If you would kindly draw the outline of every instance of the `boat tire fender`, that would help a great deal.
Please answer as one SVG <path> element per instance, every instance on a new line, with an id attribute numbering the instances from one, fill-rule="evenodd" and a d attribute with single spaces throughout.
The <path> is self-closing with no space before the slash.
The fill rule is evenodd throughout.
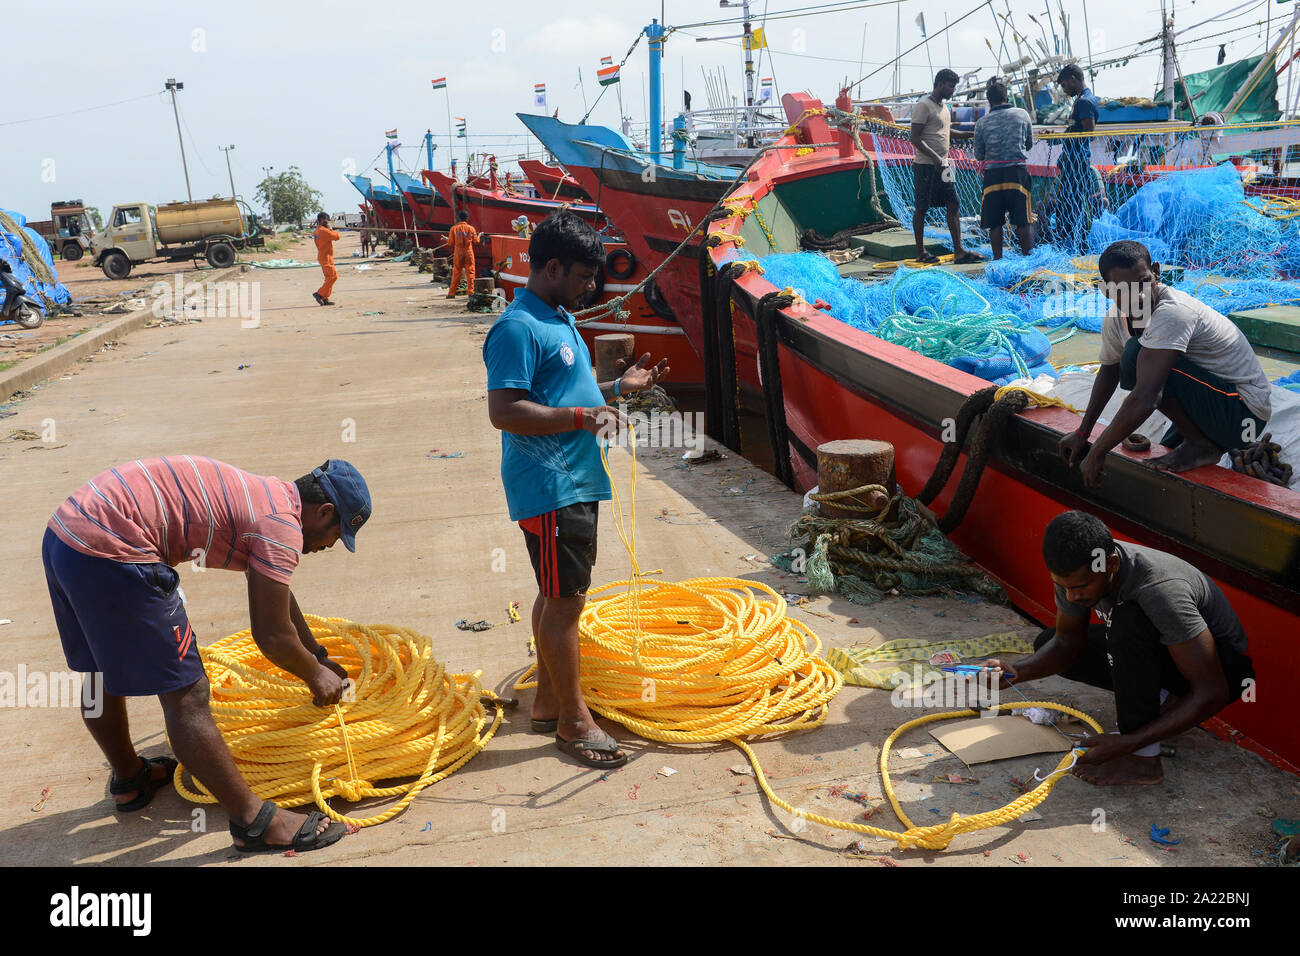
<path id="1" fill-rule="evenodd" d="M 638 261 L 631 249 L 617 248 L 608 253 L 605 262 L 605 270 L 612 280 L 621 281 L 631 278 L 636 272 L 638 265 Z M 620 259 L 626 260 L 624 267 L 620 269 L 616 266 Z"/>

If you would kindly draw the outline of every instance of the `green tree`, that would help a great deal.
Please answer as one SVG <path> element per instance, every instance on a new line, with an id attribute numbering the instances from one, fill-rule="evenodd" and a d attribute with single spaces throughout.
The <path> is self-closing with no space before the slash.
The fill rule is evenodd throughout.
<path id="1" fill-rule="evenodd" d="M 93 226 L 96 231 L 102 231 L 103 227 L 102 215 L 97 207 L 90 206 L 86 208 L 86 213 L 89 217 Z"/>
<path id="2" fill-rule="evenodd" d="M 255 194 L 262 205 L 266 205 L 270 200 L 274 223 L 298 223 L 318 212 L 323 193 L 310 187 L 303 178 L 298 166 L 291 166 L 288 170 L 277 175 L 265 178 L 257 185 Z"/>

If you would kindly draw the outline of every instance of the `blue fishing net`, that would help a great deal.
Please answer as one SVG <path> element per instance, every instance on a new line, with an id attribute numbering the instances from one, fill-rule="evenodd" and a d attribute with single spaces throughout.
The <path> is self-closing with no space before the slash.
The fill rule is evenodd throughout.
<path id="1" fill-rule="evenodd" d="M 15 278 L 23 283 L 26 293 L 40 310 L 47 313 L 54 311 L 53 305 L 64 305 L 70 302 L 70 291 L 62 284 L 57 281 L 52 255 L 45 239 L 34 230 L 26 227 L 26 217 L 19 213 L 0 208 L 0 213 L 4 214 L 21 231 L 23 235 L 0 228 L 0 255 L 9 263 Z M 55 280 L 52 284 L 41 281 L 35 274 L 26 257 L 25 246 L 39 255 L 50 274 L 54 275 Z M 0 290 L 0 305 L 4 300 L 4 293 Z"/>

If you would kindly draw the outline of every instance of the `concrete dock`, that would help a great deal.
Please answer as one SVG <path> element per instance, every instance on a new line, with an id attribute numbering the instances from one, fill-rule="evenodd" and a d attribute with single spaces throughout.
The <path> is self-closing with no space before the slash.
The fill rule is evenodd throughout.
<path id="1" fill-rule="evenodd" d="M 255 328 L 235 317 L 142 329 L 27 394 L 0 423 L 0 440 L 23 428 L 53 439 L 0 442 L 5 533 L 0 548 L 0 671 L 65 670 L 41 567 L 40 540 L 49 515 L 76 486 L 114 463 L 161 454 L 201 453 L 289 481 L 334 456 L 351 460 L 368 480 L 375 508 L 353 555 L 340 548 L 303 558 L 292 587 L 305 612 L 410 627 L 431 637 L 437 654 L 454 671 L 482 670 L 484 685 L 505 693 L 529 662 L 527 612 L 537 591 L 520 531 L 509 520 L 499 478 L 499 436 L 488 421 L 481 344 L 493 316 L 472 314 L 408 265 L 380 262 L 358 272 L 343 243 L 335 308 L 319 308 L 310 297 L 320 278 L 315 270 L 241 273 L 239 280 L 259 282 L 261 312 Z M 1266 865 L 1273 862 L 1272 818 L 1300 816 L 1300 780 L 1198 729 L 1182 735 L 1160 786 L 1100 790 L 1069 777 L 1029 819 L 961 837 L 945 852 L 900 851 L 887 841 L 865 838 L 865 856 L 843 852 L 859 835 L 814 824 L 801 827 L 765 800 L 732 745 L 669 748 L 608 724 L 633 759 L 606 778 L 561 756 L 549 738 L 528 731 L 529 691 L 485 751 L 449 779 L 424 791 L 404 815 L 309 855 L 259 857 L 260 865 L 742 864 L 1035 866 Z M 232 852 L 224 812 L 208 806 L 205 829 L 194 833 L 194 807 L 167 788 L 140 814 L 118 817 L 107 795 L 108 770 L 73 707 L 0 708 L 0 864 L 259 865 Z M 637 454 L 638 555 L 643 569 L 662 568 L 667 579 L 720 574 L 764 581 L 782 592 L 803 593 L 807 586 L 769 566 L 802 499 L 739 456 L 687 467 L 680 448 L 651 448 Z M 877 799 L 871 825 L 903 829 L 881 797 L 877 749 L 893 729 L 921 712 L 893 706 L 887 691 L 845 687 L 821 730 L 757 740 L 754 747 L 774 787 L 792 804 L 826 816 L 859 821 L 865 807 L 830 793 L 836 784 Z M 1006 606 L 953 599 L 897 597 L 867 608 L 823 596 L 791 610 L 832 647 L 871 637 L 940 640 L 1037 629 Z M 999 807 L 1018 796 L 1017 783 L 1056 765 L 1052 754 L 966 768 L 919 728 L 899 741 L 892 765 L 899 796 L 918 825 Z M 191 619 L 203 645 L 249 626 L 243 575 L 180 568 Z M 1113 701 L 1098 691 L 1055 678 L 1035 685 L 1035 696 L 1070 703 L 1114 728 Z M 144 755 L 167 754 L 160 708 L 153 698 L 130 702 L 133 736 Z M 629 563 L 603 505 L 596 584 L 626 578 Z M 522 604 L 526 621 L 475 633 L 456 630 L 458 619 L 504 621 L 510 601 Z M 1170 828 L 1182 844 L 1166 850 L 1147 838 L 1151 823 Z M 633 461 L 620 449 L 610 457 L 624 495 Z M 978 779 L 973 785 L 939 782 L 950 773 Z"/>

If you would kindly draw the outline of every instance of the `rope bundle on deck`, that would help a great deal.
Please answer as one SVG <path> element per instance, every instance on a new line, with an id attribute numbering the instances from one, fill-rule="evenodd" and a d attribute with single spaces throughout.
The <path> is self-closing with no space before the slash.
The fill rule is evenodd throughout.
<path id="1" fill-rule="evenodd" d="M 386 625 L 366 626 L 342 619 L 305 616 L 314 636 L 355 680 L 355 692 L 333 707 L 316 707 L 304 682 L 273 665 L 260 652 L 247 629 L 200 650 L 211 689 L 211 711 L 243 777 L 258 797 L 288 808 L 311 803 L 334 820 L 363 827 L 383 823 L 400 813 L 422 789 L 451 775 L 484 748 L 502 722 L 502 704 L 479 684 L 479 674 L 452 674 L 434 658 L 430 638 L 408 629 Z M 336 795 L 352 802 L 371 797 L 401 797 L 378 815 L 358 819 L 338 813 L 327 802 Z M 181 766 L 174 775 L 177 792 L 194 803 L 217 802 L 200 782 L 198 794 L 183 786 Z M 496 715 L 489 719 L 482 698 L 495 702 Z M 381 787 L 378 782 L 415 777 L 409 782 Z"/>

